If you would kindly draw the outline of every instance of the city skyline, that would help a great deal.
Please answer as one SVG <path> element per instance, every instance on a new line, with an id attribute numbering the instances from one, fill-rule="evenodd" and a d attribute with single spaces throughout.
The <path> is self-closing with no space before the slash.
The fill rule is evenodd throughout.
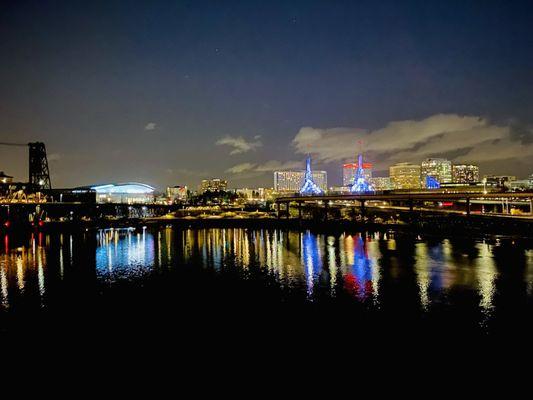
<path id="1" fill-rule="evenodd" d="M 469 4 L 427 2 L 423 4 L 382 2 L 378 5 L 341 2 L 289 2 L 255 5 L 202 2 L 136 2 L 126 4 L 98 2 L 74 7 L 67 2 L 10 4 L 0 12 L 1 51 L 10 56 L 0 67 L 0 87 L 6 100 L 0 115 L 0 141 L 17 142 L 43 141 L 47 145 L 51 173 L 55 187 L 73 187 L 107 182 L 140 181 L 162 188 L 175 185 L 198 186 L 201 180 L 216 177 L 227 179 L 233 187 L 271 186 L 274 169 L 303 169 L 306 152 L 313 153 L 314 169 L 327 171 L 331 183 L 342 183 L 342 163 L 354 162 L 360 140 L 367 160 L 373 164 L 376 177 L 386 175 L 389 166 L 399 162 L 420 162 L 426 158 L 445 157 L 454 163 L 479 165 L 482 174 L 515 175 L 522 179 L 532 173 L 533 139 L 531 108 L 533 55 L 528 51 L 533 30 L 528 22 L 533 6 L 526 2 Z M 17 180 L 24 180 L 27 174 L 26 151 L 1 148 L 0 169 Z"/>

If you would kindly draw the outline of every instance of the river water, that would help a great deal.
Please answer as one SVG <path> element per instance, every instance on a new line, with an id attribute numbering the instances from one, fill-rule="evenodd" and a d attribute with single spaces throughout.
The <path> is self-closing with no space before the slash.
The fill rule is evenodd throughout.
<path id="1" fill-rule="evenodd" d="M 417 329 L 442 332 L 460 332 L 488 336 L 511 331 L 529 334 L 533 305 L 533 250 L 510 240 L 452 239 L 420 237 L 409 235 L 360 232 L 327 234 L 301 231 L 231 229 L 180 229 L 167 227 L 159 229 L 113 229 L 75 234 L 61 233 L 1 236 L 0 261 L 0 328 L 3 333 L 29 329 L 50 329 L 72 323 L 82 323 L 97 331 L 104 324 L 120 319 L 167 329 L 179 321 L 207 325 L 209 319 L 221 323 L 265 320 L 279 324 L 304 322 L 342 324 L 345 329 L 361 329 L 362 325 L 402 330 Z"/>

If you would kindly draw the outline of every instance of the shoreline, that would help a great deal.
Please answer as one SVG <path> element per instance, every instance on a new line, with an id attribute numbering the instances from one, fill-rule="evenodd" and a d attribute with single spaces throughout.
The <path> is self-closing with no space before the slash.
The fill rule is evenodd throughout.
<path id="1" fill-rule="evenodd" d="M 40 226 L 27 225 L 0 229 L 3 233 L 44 232 L 84 232 L 105 229 L 135 228 L 133 229 L 172 227 L 182 229 L 239 228 L 248 229 L 279 229 L 310 230 L 318 232 L 340 232 L 345 231 L 356 232 L 365 231 L 386 233 L 391 232 L 402 234 L 419 235 L 447 238 L 453 237 L 478 238 L 505 238 L 533 243 L 533 223 L 527 220 L 513 219 L 500 220 L 475 216 L 468 219 L 460 216 L 445 216 L 447 217 L 417 218 L 409 223 L 381 223 L 339 219 L 318 220 L 290 218 L 228 218 L 212 219 L 160 218 L 136 218 L 110 219 L 95 221 L 78 221 L 48 222 Z"/>

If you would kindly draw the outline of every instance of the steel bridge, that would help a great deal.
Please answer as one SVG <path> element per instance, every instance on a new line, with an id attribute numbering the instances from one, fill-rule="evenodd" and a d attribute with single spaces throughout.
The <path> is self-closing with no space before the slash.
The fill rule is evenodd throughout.
<path id="1" fill-rule="evenodd" d="M 23 147 L 28 147 L 29 153 L 28 184 L 34 189 L 50 189 L 52 188 L 45 145 L 43 142 L 18 143 L 4 142 L 0 142 L 0 146 Z"/>

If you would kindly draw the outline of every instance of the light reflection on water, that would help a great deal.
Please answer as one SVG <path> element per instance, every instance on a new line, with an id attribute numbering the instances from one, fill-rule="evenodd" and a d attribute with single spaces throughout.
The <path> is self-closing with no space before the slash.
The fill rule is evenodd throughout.
<path id="1" fill-rule="evenodd" d="M 153 234 L 147 233 L 145 228 L 141 232 L 130 229 L 110 229 L 99 231 L 97 237 L 96 260 L 96 273 L 103 279 L 113 280 L 125 277 L 128 278 L 141 277 L 153 268 L 155 260 L 155 242 Z M 162 238 L 158 235 L 158 240 L 162 243 Z"/>
<path id="2" fill-rule="evenodd" d="M 121 280 L 142 281 L 154 274 L 162 274 L 190 266 L 222 274 L 237 270 L 243 280 L 267 276 L 269 284 L 273 282 L 282 289 L 299 293 L 309 302 L 318 302 L 324 299 L 349 298 L 353 301 L 378 309 L 382 307 L 385 299 L 399 300 L 395 296 L 414 295 L 421 311 L 430 312 L 432 307 L 453 304 L 458 293 L 465 294 L 485 320 L 490 319 L 495 307 L 495 298 L 499 292 L 499 281 L 506 282 L 501 297 L 520 290 L 522 298 L 530 300 L 533 290 L 533 251 L 518 248 L 511 251 L 515 253 L 512 265 L 506 265 L 504 256 L 495 257 L 495 246 L 481 241 L 468 242 L 444 240 L 433 241 L 400 238 L 390 234 L 317 234 L 309 232 L 270 230 L 222 229 L 177 230 L 165 228 L 158 231 L 126 229 L 110 229 L 82 235 L 60 234 L 48 235 L 36 234 L 14 245 L 7 234 L 2 237 L 3 246 L 0 255 L 0 308 L 7 311 L 14 302 L 35 300 L 39 307 L 46 307 L 48 295 L 81 265 L 93 271 L 96 280 L 109 285 Z"/>

